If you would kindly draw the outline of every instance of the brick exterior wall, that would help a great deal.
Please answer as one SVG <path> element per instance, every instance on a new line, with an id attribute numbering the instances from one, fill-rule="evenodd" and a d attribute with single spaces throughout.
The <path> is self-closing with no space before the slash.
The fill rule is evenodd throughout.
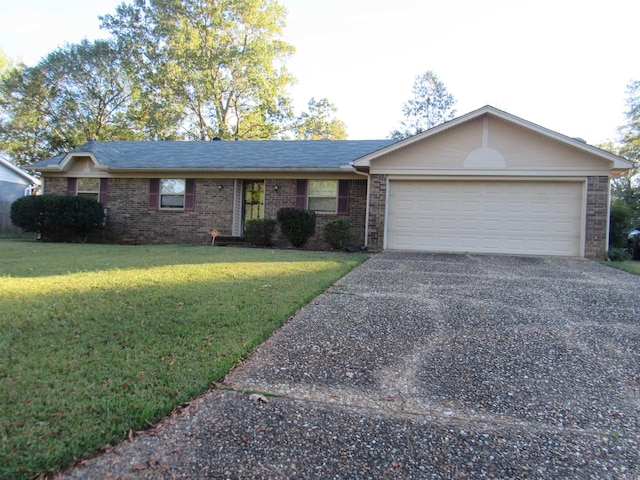
<path id="1" fill-rule="evenodd" d="M 307 248 L 322 250 L 331 249 L 324 237 L 324 228 L 329 222 L 338 218 L 344 218 L 348 220 L 351 227 L 353 245 L 362 245 L 365 241 L 365 228 L 367 185 L 367 180 L 349 180 L 349 207 L 347 216 L 320 214 L 316 216 L 316 233 L 308 242 Z M 297 179 L 268 179 L 265 183 L 265 218 L 276 218 L 279 208 L 294 208 L 296 204 L 296 193 Z M 278 246 L 288 246 L 288 241 L 277 234 L 274 238 Z M 280 189 L 276 192 L 274 187 L 277 183 Z"/>
<path id="2" fill-rule="evenodd" d="M 383 249 L 385 221 L 387 186 L 387 175 L 370 175 L 370 203 L 369 214 L 368 247 L 370 251 L 380 251 Z"/>
<path id="3" fill-rule="evenodd" d="M 149 192 L 149 178 L 110 178 L 107 205 L 107 225 L 103 238 L 112 242 L 133 242 L 141 244 L 179 243 L 196 244 L 207 244 L 211 242 L 210 231 L 215 228 L 221 236 L 232 236 L 234 188 L 234 179 L 195 179 L 195 211 L 148 210 Z M 366 180 L 350 180 L 349 212 L 347 217 L 335 215 L 317 215 L 316 234 L 310 239 L 307 249 L 330 249 L 323 237 L 324 226 L 330 221 L 337 218 L 347 218 L 351 225 L 354 244 L 363 244 L 366 206 Z M 276 219 L 277 211 L 283 207 L 296 207 L 296 179 L 266 179 L 264 217 Z M 43 193 L 67 194 L 67 177 L 47 177 Z M 288 246 L 288 241 L 277 234 L 274 239 L 279 246 Z"/>
<path id="4" fill-rule="evenodd" d="M 127 240 L 139 243 L 177 243 L 206 244 L 210 242 L 210 231 L 215 227 L 222 236 L 232 236 L 234 179 L 197 179 L 195 183 L 196 205 L 194 212 L 157 210 L 148 212 L 149 178 L 111 178 L 109 182 L 107 225 L 104 238 L 109 241 L 118 242 Z M 606 235 L 608 218 L 609 177 L 588 177 L 587 186 L 587 195 L 585 243 L 585 258 L 604 259 L 607 251 Z M 323 237 L 324 225 L 337 218 L 346 218 L 351 224 L 353 243 L 357 245 L 364 244 L 367 189 L 367 180 L 350 180 L 349 212 L 347 217 L 335 215 L 318 215 L 315 235 L 310 239 L 307 249 L 330 249 Z M 387 175 L 370 175 L 370 199 L 368 245 L 370 252 L 383 250 L 387 187 Z M 277 211 L 283 207 L 296 207 L 296 179 L 267 179 L 265 183 L 265 218 L 276 218 Z M 45 179 L 44 193 L 67 193 L 67 178 L 49 177 Z M 279 246 L 287 246 L 288 242 L 277 234 L 274 239 Z M 276 183 L 280 189 L 275 190 Z"/>
<path id="5" fill-rule="evenodd" d="M 600 260 L 605 259 L 607 252 L 607 240 L 606 235 L 609 218 L 608 214 L 609 198 L 609 178 L 605 176 L 598 177 L 589 177 L 587 183 L 586 229 L 585 236 L 585 257 Z"/>

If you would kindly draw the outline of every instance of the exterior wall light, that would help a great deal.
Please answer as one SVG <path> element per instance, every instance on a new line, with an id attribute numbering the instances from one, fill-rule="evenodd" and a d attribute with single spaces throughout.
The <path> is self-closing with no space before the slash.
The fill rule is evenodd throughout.
<path id="1" fill-rule="evenodd" d="M 280 187 L 277 183 L 274 187 L 274 189 L 277 193 L 279 191 Z"/>
<path id="2" fill-rule="evenodd" d="M 220 184 L 218 186 L 219 191 L 220 189 L 221 191 L 224 187 L 224 185 Z"/>

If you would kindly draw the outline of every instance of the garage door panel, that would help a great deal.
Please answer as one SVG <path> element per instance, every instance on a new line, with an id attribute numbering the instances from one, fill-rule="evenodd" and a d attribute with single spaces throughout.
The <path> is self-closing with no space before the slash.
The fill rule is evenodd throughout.
<path id="1" fill-rule="evenodd" d="M 389 189 L 389 213 L 387 237 L 387 248 L 420 250 L 555 255 L 579 255 L 580 251 L 583 184 L 576 182 L 522 182 L 476 181 L 461 182 L 449 181 L 391 181 Z"/>

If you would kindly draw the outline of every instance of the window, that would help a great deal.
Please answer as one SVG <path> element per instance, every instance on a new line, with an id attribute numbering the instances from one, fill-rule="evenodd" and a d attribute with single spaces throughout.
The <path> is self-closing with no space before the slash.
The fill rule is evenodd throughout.
<path id="1" fill-rule="evenodd" d="M 86 196 L 100 202 L 104 208 L 107 208 L 107 204 L 109 185 L 109 179 L 105 178 L 88 178 L 84 177 L 78 178 L 73 178 L 71 177 L 67 179 L 67 194 L 70 195 Z"/>
<path id="2" fill-rule="evenodd" d="M 185 204 L 185 179 L 160 179 L 160 208 L 179 209 L 183 209 Z"/>
<path id="3" fill-rule="evenodd" d="M 317 213 L 328 213 L 333 214 L 337 213 L 338 184 L 338 180 L 309 180 L 307 186 L 307 207 L 308 209 Z"/>
<path id="4" fill-rule="evenodd" d="M 99 201 L 100 191 L 100 178 L 77 178 L 77 188 L 76 195 L 96 199 L 94 200 Z"/>
<path id="5" fill-rule="evenodd" d="M 349 214 L 350 180 L 297 180 L 295 202 L 296 208 L 313 210 L 317 212 L 326 214 L 337 213 L 338 215 L 345 216 Z"/>
<path id="6" fill-rule="evenodd" d="M 195 211 L 195 179 L 150 179 L 149 188 L 149 197 L 148 210 L 155 210 L 162 209 L 169 210 L 183 210 L 187 212 Z"/>

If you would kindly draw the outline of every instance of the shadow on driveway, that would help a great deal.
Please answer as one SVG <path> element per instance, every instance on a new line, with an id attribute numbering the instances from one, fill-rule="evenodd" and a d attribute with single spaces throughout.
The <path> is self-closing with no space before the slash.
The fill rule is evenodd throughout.
<path id="1" fill-rule="evenodd" d="M 586 260 L 476 255 L 421 254 L 385 252 L 370 259 L 300 311 L 226 378 L 224 384 L 193 402 L 180 414 L 157 428 L 67 474 L 75 479 L 93 475 L 133 478 L 636 478 L 640 474 L 638 446 L 640 438 L 640 278 Z"/>

